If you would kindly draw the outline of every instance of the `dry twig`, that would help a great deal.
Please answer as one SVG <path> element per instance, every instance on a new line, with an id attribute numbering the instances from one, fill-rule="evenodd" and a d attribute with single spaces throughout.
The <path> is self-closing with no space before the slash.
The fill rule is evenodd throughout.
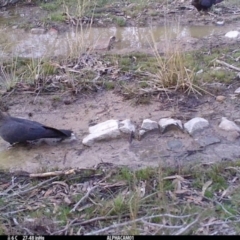
<path id="1" fill-rule="evenodd" d="M 89 190 L 88 191 L 85 195 L 85 196 L 80 199 L 71 210 L 70 213 L 75 211 L 80 204 L 89 197 L 90 193 L 98 187 L 100 187 L 98 185 L 93 187 Z"/>
<path id="2" fill-rule="evenodd" d="M 122 223 L 111 225 L 102 229 L 97 230 L 86 234 L 84 235 L 93 235 L 103 233 L 112 229 L 113 229 L 126 226 L 126 225 L 130 225 L 134 223 L 140 222 L 142 221 L 151 219 L 161 217 L 166 217 L 179 218 L 179 219 L 191 217 L 195 215 L 196 214 L 191 215 L 175 216 L 176 215 L 166 214 L 160 214 L 158 215 L 148 216 L 140 218 L 134 220 L 128 221 Z"/>
<path id="3" fill-rule="evenodd" d="M 53 176 L 68 175 L 73 174 L 75 173 L 75 169 L 69 169 L 71 170 L 61 171 L 48 172 L 42 173 L 33 173 L 28 176 L 32 178 L 37 177 L 49 177 Z"/>
<path id="4" fill-rule="evenodd" d="M 240 72 L 240 68 L 236 67 L 225 62 L 220 60 L 216 60 L 216 62 L 227 67 L 235 70 Z"/>

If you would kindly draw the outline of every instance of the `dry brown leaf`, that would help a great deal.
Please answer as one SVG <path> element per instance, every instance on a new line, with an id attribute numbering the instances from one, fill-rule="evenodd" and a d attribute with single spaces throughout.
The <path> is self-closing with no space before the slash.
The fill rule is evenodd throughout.
<path id="1" fill-rule="evenodd" d="M 64 198 L 64 202 L 68 204 L 69 206 L 72 202 L 69 198 L 68 196 L 67 196 L 65 197 Z"/>
<path id="2" fill-rule="evenodd" d="M 174 192 L 182 190 L 181 189 L 181 179 L 180 181 L 177 177 L 176 179 L 174 179 L 172 183 L 174 187 Z"/>
<path id="3" fill-rule="evenodd" d="M 54 207 L 53 212 L 53 214 L 56 214 L 58 210 L 59 206 L 58 204 L 54 203 L 53 202 Z"/>
<path id="4" fill-rule="evenodd" d="M 129 194 L 130 192 L 128 187 L 126 188 L 121 191 L 121 195 L 124 196 L 130 195 Z"/>
<path id="5" fill-rule="evenodd" d="M 7 188 L 11 185 L 11 183 L 7 183 L 5 184 L 1 184 L 0 187 L 1 190 L 5 190 Z"/>
<path id="6" fill-rule="evenodd" d="M 231 167 L 226 167 L 225 170 L 233 169 L 234 170 L 239 171 L 239 167 L 233 167 L 229 166 Z"/>
<path id="7" fill-rule="evenodd" d="M 34 189 L 29 196 L 29 198 L 31 198 L 37 196 L 38 196 L 39 189 L 38 191 L 38 189 Z"/>
<path id="8" fill-rule="evenodd" d="M 217 219 L 214 217 L 213 217 L 209 219 L 207 223 L 209 224 L 215 222 Z"/>
<path id="9" fill-rule="evenodd" d="M 49 189 L 45 192 L 44 197 L 48 197 L 49 196 L 53 193 L 53 189 L 49 188 L 51 189 Z"/>
<path id="10" fill-rule="evenodd" d="M 169 194 L 172 199 L 175 200 L 176 198 L 175 194 L 171 191 L 168 191 Z"/>
<path id="11" fill-rule="evenodd" d="M 229 181 L 232 183 L 236 182 L 237 179 L 238 181 L 238 177 L 234 177 L 233 180 Z"/>
<path id="12" fill-rule="evenodd" d="M 205 162 L 201 164 L 203 166 L 207 166 L 212 165 L 216 162 Z"/>
<path id="13" fill-rule="evenodd" d="M 186 189 L 182 189 L 180 190 L 175 191 L 175 194 L 183 194 L 191 191 Z"/>
<path id="14" fill-rule="evenodd" d="M 207 181 L 203 186 L 202 189 L 202 193 L 201 193 L 203 197 L 205 193 L 205 192 L 210 185 L 212 184 L 212 180 Z"/>
<path id="15" fill-rule="evenodd" d="M 175 179 L 179 179 L 180 181 L 184 181 L 184 178 L 182 176 L 178 175 L 172 175 L 174 176 L 169 176 L 162 179 L 164 180 L 168 180 Z"/>
<path id="16" fill-rule="evenodd" d="M 225 189 L 221 195 L 220 200 L 228 193 L 228 189 Z"/>
<path id="17" fill-rule="evenodd" d="M 67 187 L 65 188 L 69 188 L 68 184 L 64 183 L 66 182 L 60 181 L 56 181 L 51 183 L 54 185 L 55 184 L 57 184 Z"/>
<path id="18" fill-rule="evenodd" d="M 107 183 L 101 183 L 97 185 L 104 187 L 102 188 L 105 188 L 117 187 L 126 186 L 127 185 L 125 181 L 119 181 L 119 182 L 111 184 Z"/>
<path id="19" fill-rule="evenodd" d="M 188 196 L 186 198 L 188 202 L 192 202 L 196 204 L 201 204 L 202 200 L 202 197 L 198 197 Z"/>
<path id="20" fill-rule="evenodd" d="M 140 186 L 136 188 L 138 189 L 136 189 L 138 194 L 140 197 L 144 197 L 146 192 L 146 181 L 140 181 Z"/>

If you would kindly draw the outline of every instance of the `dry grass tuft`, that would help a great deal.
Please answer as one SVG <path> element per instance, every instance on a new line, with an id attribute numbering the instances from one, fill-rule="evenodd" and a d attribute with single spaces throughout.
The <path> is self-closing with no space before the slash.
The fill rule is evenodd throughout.
<path id="1" fill-rule="evenodd" d="M 150 78 L 147 82 L 149 87 L 149 91 L 155 92 L 162 91 L 167 93 L 171 91 L 183 91 L 188 94 L 192 93 L 200 95 L 204 90 L 196 83 L 195 78 L 195 70 L 187 67 L 186 53 L 181 50 L 181 45 L 178 39 L 174 41 L 166 29 L 171 29 L 171 25 L 167 28 L 166 26 L 164 41 L 165 42 L 164 46 L 163 53 L 160 53 L 153 35 L 151 35 L 151 43 L 150 44 L 156 60 L 157 70 L 155 73 L 151 73 L 147 72 L 146 75 Z"/>

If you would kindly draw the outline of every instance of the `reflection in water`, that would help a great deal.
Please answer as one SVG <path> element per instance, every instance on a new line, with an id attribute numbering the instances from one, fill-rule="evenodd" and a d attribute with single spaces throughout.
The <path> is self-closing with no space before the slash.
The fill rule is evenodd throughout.
<path id="1" fill-rule="evenodd" d="M 67 151 L 63 148 L 68 148 L 72 146 L 77 143 L 66 141 L 60 142 L 54 139 L 43 139 L 38 141 L 34 143 L 28 143 L 16 144 L 12 146 L 5 142 L 1 138 L 0 143 L 0 169 L 15 169 L 13 168 L 25 170 L 29 168 L 41 168 L 48 167 L 45 162 L 49 162 L 49 166 L 53 163 L 60 162 L 64 162 L 64 156 Z"/>
<path id="2" fill-rule="evenodd" d="M 23 163 L 26 164 L 25 159 L 29 157 L 28 155 L 29 151 L 27 148 L 23 148 L 9 147 L 10 148 L 5 148 L 5 149 L 0 151 L 0 169 L 6 169 L 10 168 L 13 169 L 12 165 L 13 166 L 16 168 L 19 168 Z"/>
<path id="3" fill-rule="evenodd" d="M 132 48 L 136 49 L 147 48 L 150 46 L 153 38 L 155 42 L 159 42 L 165 39 L 182 38 L 186 37 L 195 38 L 200 38 L 208 36 L 214 33 L 220 33 L 224 29 L 220 27 L 209 26 L 175 27 L 170 26 L 169 28 L 161 27 L 146 28 L 132 27 L 126 27 L 122 28 L 118 27 L 104 28 L 92 28 L 83 30 L 82 33 L 73 31 L 65 33 L 59 34 L 55 30 L 50 30 L 46 33 L 42 34 L 33 34 L 20 29 L 4 29 L 0 30 L 1 37 L 0 44 L 0 53 L 2 57 L 3 55 L 1 52 L 13 53 L 18 56 L 25 57 L 37 57 L 50 56 L 65 55 L 70 53 L 76 51 L 76 46 L 92 47 L 100 42 L 106 43 L 113 34 L 119 40 L 114 47 L 119 50 L 124 49 Z"/>

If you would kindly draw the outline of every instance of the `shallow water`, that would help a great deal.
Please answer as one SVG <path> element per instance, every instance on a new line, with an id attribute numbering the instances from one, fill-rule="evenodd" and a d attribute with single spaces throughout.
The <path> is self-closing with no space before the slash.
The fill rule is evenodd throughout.
<path id="1" fill-rule="evenodd" d="M 168 27 L 155 27 L 151 28 L 131 27 L 92 28 L 79 31 L 74 30 L 60 34 L 54 28 L 42 34 L 36 34 L 19 29 L 5 28 L 0 29 L 1 38 L 0 41 L 0 47 L 1 55 L 11 55 L 30 58 L 33 57 L 45 57 L 63 55 L 67 55 L 72 52 L 79 51 L 83 48 L 87 47 L 92 48 L 96 46 L 103 46 L 107 44 L 110 37 L 115 35 L 117 40 L 113 48 L 117 50 L 128 49 L 133 49 L 137 50 L 150 47 L 154 41 L 156 43 L 163 41 L 165 39 L 177 39 L 198 38 L 209 37 L 214 34 L 225 33 L 228 29 L 217 26 L 187 26 L 181 27 L 177 26 L 175 27 L 170 26 Z"/>

